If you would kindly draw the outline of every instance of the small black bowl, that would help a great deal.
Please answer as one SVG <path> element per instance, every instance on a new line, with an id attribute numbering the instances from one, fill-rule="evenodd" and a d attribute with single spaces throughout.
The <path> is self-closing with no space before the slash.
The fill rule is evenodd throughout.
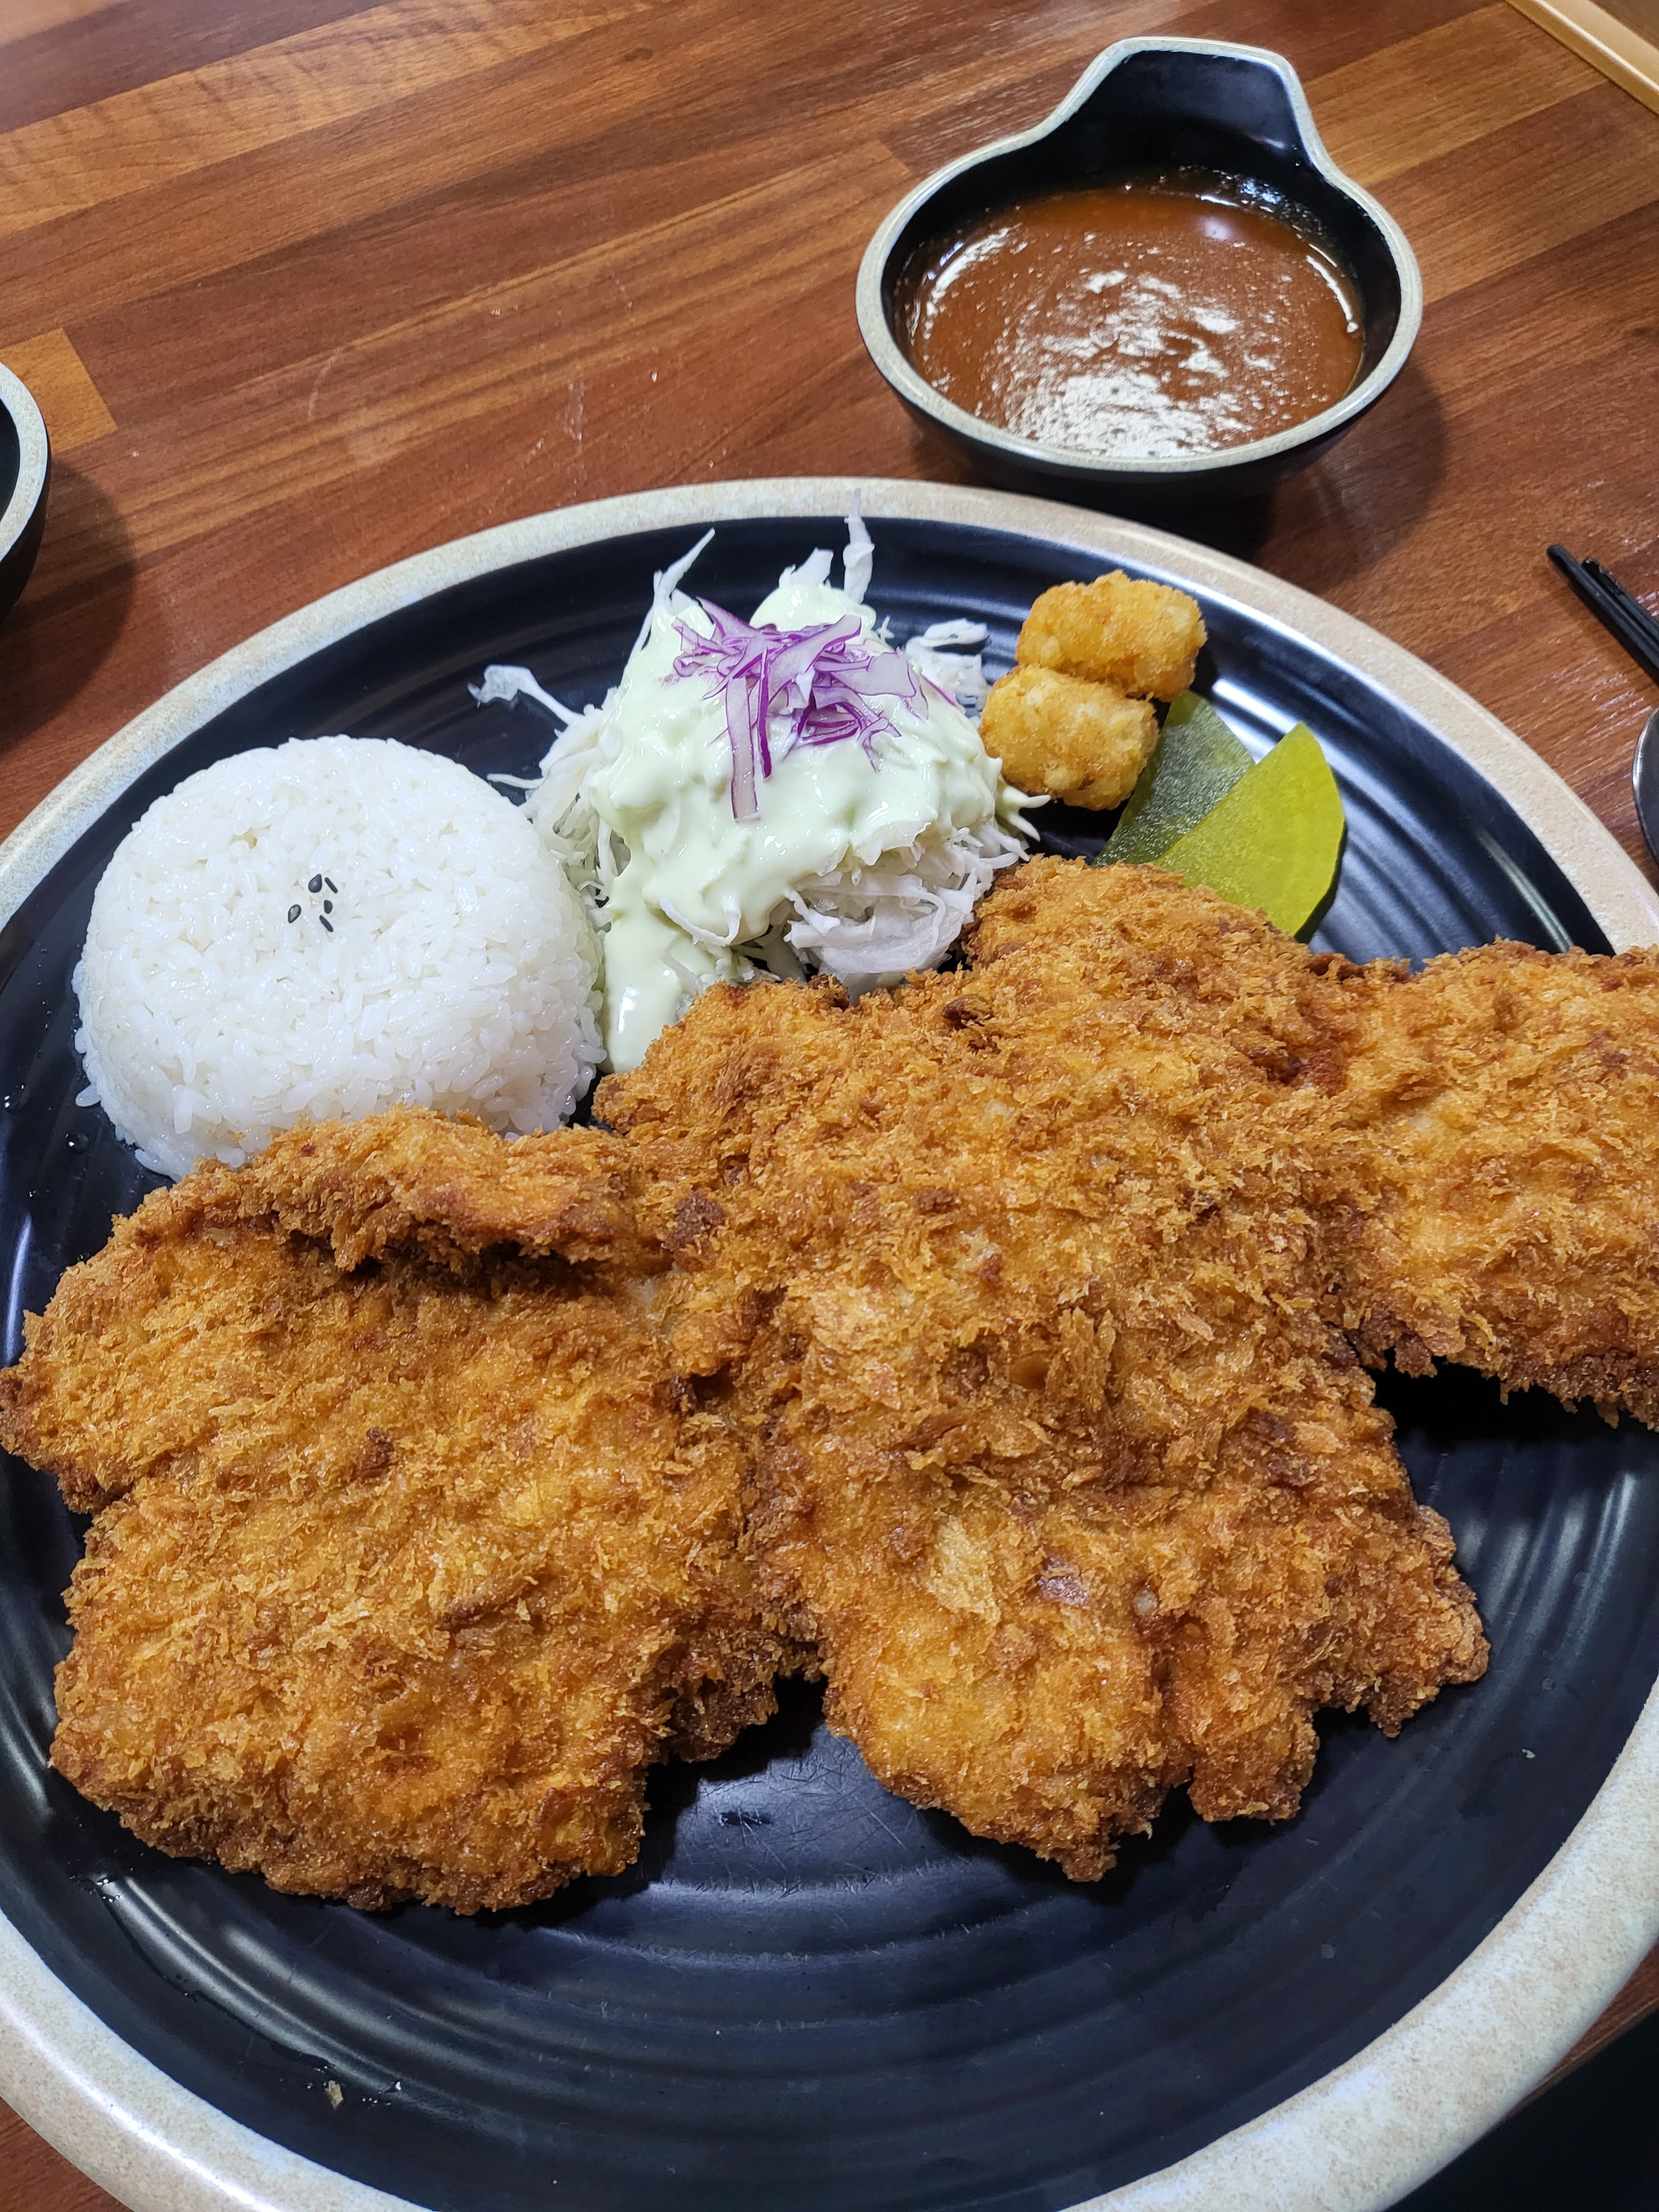
<path id="1" fill-rule="evenodd" d="M 969 154 L 933 173 L 893 210 L 875 233 L 860 266 L 856 300 L 861 333 L 876 365 L 913 413 L 966 454 L 981 475 L 1013 489 L 1170 516 L 1215 501 L 1255 495 L 1317 457 L 1372 406 L 1402 368 L 1421 324 L 1422 289 L 1418 264 L 1404 234 L 1383 209 L 1338 170 L 1323 148 L 1297 76 L 1284 58 L 1264 50 L 1196 40 L 1137 38 L 1116 43 L 1099 56 L 1057 109 L 1038 126 Z M 1308 217 L 1353 277 L 1364 316 L 1364 347 L 1359 371 L 1349 391 L 1330 407 L 1275 435 L 1237 447 L 1171 457 L 1090 454 L 1025 440 L 975 416 L 943 396 L 911 363 L 898 335 L 904 301 L 922 254 L 984 215 L 1030 194 L 1099 182 L 1147 167 L 1217 170 L 1260 185 Z"/>
<path id="2" fill-rule="evenodd" d="M 46 431 L 38 406 L 21 379 L 0 365 L 0 620 L 10 611 L 33 570 L 45 525 L 50 452 Z"/>

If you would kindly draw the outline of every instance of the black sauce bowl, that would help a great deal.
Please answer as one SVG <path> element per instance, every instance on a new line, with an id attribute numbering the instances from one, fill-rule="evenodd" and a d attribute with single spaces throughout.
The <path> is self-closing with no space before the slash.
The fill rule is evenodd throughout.
<path id="1" fill-rule="evenodd" d="M 1055 111 L 1035 128 L 978 149 L 938 170 L 906 197 L 878 227 L 862 259 L 856 293 L 861 334 L 876 365 L 914 415 L 969 458 L 978 473 L 1000 484 L 1154 516 L 1176 516 L 1214 501 L 1257 495 L 1316 458 L 1374 404 L 1402 368 L 1421 323 L 1422 289 L 1417 262 L 1402 232 L 1379 204 L 1338 170 L 1322 145 L 1297 76 L 1285 58 L 1265 50 L 1196 40 L 1136 38 L 1103 52 Z M 1351 274 L 1361 305 L 1364 346 L 1352 386 L 1328 409 L 1273 436 L 1240 446 L 1170 457 L 1086 453 L 1027 440 L 977 417 L 945 398 L 912 364 L 900 336 L 906 302 L 931 248 L 988 214 L 1028 195 L 1099 183 L 1145 168 L 1218 170 L 1258 186 L 1304 217 Z"/>
<path id="2" fill-rule="evenodd" d="M 9 612 L 21 593 L 33 567 L 44 527 L 50 463 L 49 441 L 39 409 L 22 380 L 0 365 L 0 620 Z"/>

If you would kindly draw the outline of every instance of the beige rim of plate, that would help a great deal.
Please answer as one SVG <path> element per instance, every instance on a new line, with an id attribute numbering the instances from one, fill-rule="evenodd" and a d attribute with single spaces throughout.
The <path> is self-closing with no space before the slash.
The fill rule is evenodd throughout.
<path id="1" fill-rule="evenodd" d="M 797 477 L 663 490 L 576 507 L 497 527 L 392 566 L 279 622 L 179 686 L 92 756 L 0 848 L 0 918 L 8 918 L 68 848 L 130 784 L 180 741 L 256 686 L 370 623 L 464 580 L 543 555 L 648 530 L 755 519 L 842 514 L 857 492 L 866 514 L 987 527 L 1078 548 L 1081 562 L 1121 561 L 1236 605 L 1358 667 L 1436 732 L 1513 805 L 1544 842 L 1615 947 L 1659 941 L 1659 899 L 1595 816 L 1530 749 L 1450 683 L 1361 623 L 1255 568 L 1163 532 L 1036 499 L 921 483 Z M 1561 1850 L 1490 1935 L 1443 1984 L 1352 2059 L 1281 2105 L 1175 2165 L 1093 2200 L 1075 2212 L 1226 2212 L 1272 2204 L 1277 2212 L 1382 2212 L 1491 2127 L 1557 2063 L 1614 1996 L 1659 1935 L 1659 1693 L 1654 1694 L 1601 1790 Z M 187 2092 L 124 2043 L 52 1974 L 8 1922 L 0 1917 L 0 2092 L 33 2127 L 135 2212 L 409 2212 L 398 2200 L 279 2148 Z"/>

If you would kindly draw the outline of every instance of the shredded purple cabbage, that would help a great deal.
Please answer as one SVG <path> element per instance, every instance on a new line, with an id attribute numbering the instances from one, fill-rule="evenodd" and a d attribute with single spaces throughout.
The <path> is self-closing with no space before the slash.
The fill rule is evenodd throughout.
<path id="1" fill-rule="evenodd" d="M 677 678 L 705 675 L 712 679 L 706 696 L 723 696 L 732 757 L 731 799 L 734 819 L 758 818 L 758 780 L 774 773 L 769 726 L 775 717 L 787 717 L 792 726 L 779 757 L 798 744 L 823 745 L 850 739 L 859 742 L 872 766 L 878 764 L 873 739 L 887 719 L 869 702 L 880 697 L 915 703 L 921 682 L 903 653 L 872 643 L 855 614 L 797 631 L 754 627 L 709 601 L 700 602 L 714 628 L 710 636 L 677 624 L 685 648 L 672 665 Z"/>

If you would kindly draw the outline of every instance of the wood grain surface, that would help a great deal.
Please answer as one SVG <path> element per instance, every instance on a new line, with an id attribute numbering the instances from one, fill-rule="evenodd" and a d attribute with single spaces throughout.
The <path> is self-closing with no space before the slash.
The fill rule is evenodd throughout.
<path id="1" fill-rule="evenodd" d="M 1659 695 L 1559 580 L 1543 551 L 1556 538 L 1659 599 L 1659 118 L 1509 5 L 1410 0 L 1316 8 L 1301 0 L 1049 0 L 1012 10 L 984 0 L 828 0 L 797 15 L 752 0 L 5 0 L 0 6 L 0 354 L 40 398 L 56 455 L 49 525 L 36 575 L 0 637 L 0 833 L 10 830 L 68 770 L 173 684 L 270 621 L 387 562 L 514 516 L 627 490 L 733 477 L 840 471 L 958 480 L 963 469 L 913 427 L 863 354 L 854 317 L 853 279 L 866 237 L 896 198 L 940 161 L 1042 116 L 1111 38 L 1167 30 L 1277 47 L 1297 67 L 1334 156 L 1396 215 L 1420 256 L 1428 303 L 1421 340 L 1401 380 L 1352 436 L 1268 505 L 1214 518 L 1213 541 L 1328 598 L 1427 659 L 1506 720 L 1568 780 L 1646 869 L 1628 791 L 1633 738 Z M 85 2212 L 114 2203 L 0 2111 L 0 2207 Z M 1659 2003 L 1657 1954 L 1575 2057 Z"/>
<path id="2" fill-rule="evenodd" d="M 1592 0 L 1510 0 L 1522 12 L 1648 106 L 1659 112 L 1659 0 L 1608 0 L 1605 7 Z"/>

